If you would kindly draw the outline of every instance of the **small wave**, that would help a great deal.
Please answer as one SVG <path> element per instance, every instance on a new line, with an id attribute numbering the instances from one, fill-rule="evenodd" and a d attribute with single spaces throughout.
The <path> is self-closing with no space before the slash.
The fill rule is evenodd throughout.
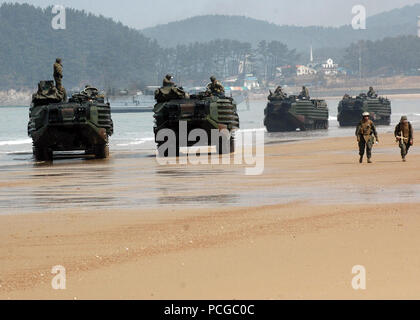
<path id="1" fill-rule="evenodd" d="M 238 132 L 251 132 L 262 131 L 266 131 L 266 128 L 251 128 L 249 129 L 239 129 Z"/>
<path id="2" fill-rule="evenodd" d="M 0 154 L 15 155 L 28 155 L 33 153 L 33 151 L 31 150 L 23 150 L 19 151 L 14 151 L 4 152 L 0 152 Z"/>
<path id="3" fill-rule="evenodd" d="M 0 146 L 18 145 L 27 144 L 29 144 L 33 141 L 30 139 L 18 139 L 18 140 L 0 141 Z"/>
<path id="4" fill-rule="evenodd" d="M 117 145 L 115 146 L 127 146 L 140 145 L 150 141 L 154 141 L 154 138 L 144 138 L 144 139 L 133 141 L 126 143 L 115 144 Z"/>

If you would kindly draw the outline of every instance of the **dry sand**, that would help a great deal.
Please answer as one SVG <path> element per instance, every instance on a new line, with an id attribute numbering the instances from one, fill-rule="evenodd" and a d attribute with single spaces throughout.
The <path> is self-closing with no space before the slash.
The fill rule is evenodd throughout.
<path id="1" fill-rule="evenodd" d="M 134 192 L 155 184 L 169 183 L 164 195 L 176 203 L 182 195 L 205 199 L 207 194 L 237 194 L 237 201 L 220 202 L 218 197 L 214 197 L 215 206 L 203 200 L 203 206 L 180 202 L 173 206 L 162 200 L 150 208 L 136 204 L 103 210 L 94 206 L 61 208 L 62 203 L 53 202 L 45 212 L 26 210 L 2 211 L 8 215 L 0 215 L 0 298 L 5 299 L 232 299 L 327 299 L 420 298 L 420 211 L 419 206 L 420 156 L 414 147 L 407 163 L 402 163 L 392 137 L 388 134 L 381 137 L 381 143 L 374 150 L 374 164 L 359 164 L 354 138 L 337 138 L 265 146 L 265 174 L 256 177 L 244 176 L 242 169 L 173 166 L 172 171 L 181 170 L 181 175 L 162 176 L 157 173 L 160 169 L 152 157 L 114 157 L 107 161 L 57 163 L 51 167 L 34 167 L 28 172 L 4 172 L 0 184 L 0 196 L 18 190 L 24 200 L 28 189 L 62 188 L 64 173 L 90 167 L 91 172 L 99 168 L 110 167 L 117 172 L 106 176 L 108 187 L 95 184 L 89 185 L 77 175 L 69 176 L 74 184 L 80 183 L 73 193 L 96 191 L 103 196 L 122 194 L 137 198 L 157 196 L 155 191 Z M 58 291 L 51 289 L 51 268 L 56 265 L 65 266 L 67 274 L 67 290 Z M 352 267 L 363 264 L 367 271 L 367 291 L 355 291 L 352 287 Z M 122 179 L 130 181 L 115 187 L 115 183 Z M 243 205 L 250 196 L 252 204 Z M 42 179 L 33 178 L 42 171 Z M 191 172 L 202 172 L 194 177 Z"/>

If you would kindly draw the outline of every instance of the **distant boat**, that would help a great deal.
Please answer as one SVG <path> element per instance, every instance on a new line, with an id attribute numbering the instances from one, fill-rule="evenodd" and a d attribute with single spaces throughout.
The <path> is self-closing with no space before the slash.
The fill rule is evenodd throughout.
<path id="1" fill-rule="evenodd" d="M 121 106 L 113 104 L 111 104 L 111 113 L 117 114 L 118 113 L 138 113 L 153 112 L 153 106 L 137 106 L 133 105 L 131 106 L 129 105 Z"/>
<path id="2" fill-rule="evenodd" d="M 111 107 L 111 113 L 136 113 L 149 112 L 153 112 L 154 100 L 154 95 L 146 95 L 140 92 L 130 99 L 116 99 L 110 101 Z"/>

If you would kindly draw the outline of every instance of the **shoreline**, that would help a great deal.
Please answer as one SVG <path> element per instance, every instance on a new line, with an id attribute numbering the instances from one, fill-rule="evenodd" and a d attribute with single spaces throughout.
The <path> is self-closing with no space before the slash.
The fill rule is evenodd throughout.
<path id="1" fill-rule="evenodd" d="M 415 93 L 388 93 L 390 94 L 379 92 L 379 95 L 392 99 L 420 99 L 420 89 Z M 9 107 L 19 108 L 22 107 L 29 107 L 30 103 L 30 98 L 27 99 L 14 101 L 8 103 L 0 101 L 0 108 Z M 319 99 L 342 100 L 343 95 L 330 94 L 326 94 L 315 90 L 310 95 Z M 267 101 L 268 92 L 267 90 L 267 94 L 251 94 L 249 101 Z M 393 90 L 382 90 L 385 91 L 398 91 L 398 89 Z M 343 94 L 347 91 L 343 90 Z M 357 93 L 352 94 L 357 96 Z"/>
<path id="2" fill-rule="evenodd" d="M 32 204 L 50 205 L 48 211 L 0 215 L 0 298 L 5 299 L 190 299 L 411 299 L 419 298 L 420 285 L 411 280 L 420 274 L 416 267 L 420 262 L 417 250 L 420 243 L 418 209 L 420 201 L 417 190 L 411 191 L 406 186 L 418 187 L 420 180 L 418 168 L 420 154 L 414 146 L 406 164 L 402 162 L 391 134 L 381 134 L 381 144 L 374 148 L 374 164 L 358 164 L 357 147 L 353 137 L 321 139 L 265 146 L 265 173 L 257 177 L 245 176 L 241 167 L 235 169 L 228 166 L 158 166 L 153 158 L 121 157 L 115 156 L 107 161 L 91 161 L 62 162 L 57 165 L 23 168 L 17 172 L 6 172 L 0 183 L 0 197 L 18 206 L 30 199 Z M 353 291 L 351 269 L 355 265 L 365 265 L 368 273 L 368 291 Z M 59 291 L 51 289 L 51 268 L 57 265 L 65 266 L 67 276 L 67 290 Z M 112 198 L 118 206 L 98 206 L 103 200 Z M 140 204 L 155 198 L 154 208 L 143 208 Z M 271 204 L 253 200 L 274 197 L 278 202 Z M 247 205 L 240 204 L 241 199 L 252 200 Z M 124 202 L 132 208 L 117 207 Z M 238 206 L 232 205 L 232 201 L 240 201 Z M 384 199 L 395 201 L 381 204 Z M 337 189 L 343 199 L 337 198 Z M 328 201 L 319 202 L 321 196 Z M 90 201 L 85 195 L 94 196 Z"/>

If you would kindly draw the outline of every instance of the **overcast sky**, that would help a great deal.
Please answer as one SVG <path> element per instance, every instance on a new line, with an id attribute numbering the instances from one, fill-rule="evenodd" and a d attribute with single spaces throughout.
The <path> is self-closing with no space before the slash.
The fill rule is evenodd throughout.
<path id="1" fill-rule="evenodd" d="M 197 15 L 216 14 L 243 15 L 279 24 L 297 25 L 302 26 L 312 25 L 335 26 L 351 23 L 352 15 L 351 8 L 357 4 L 363 4 L 367 9 L 368 16 L 410 4 L 420 3 L 420 0 L 296 0 L 185 0 L 70 0 L 30 0 L 24 1 L 0 0 L 0 3 L 9 2 L 29 3 L 38 6 L 45 7 L 49 5 L 62 4 L 66 6 L 85 10 L 97 14 L 101 14 L 127 25 L 138 29 L 183 19 Z"/>

